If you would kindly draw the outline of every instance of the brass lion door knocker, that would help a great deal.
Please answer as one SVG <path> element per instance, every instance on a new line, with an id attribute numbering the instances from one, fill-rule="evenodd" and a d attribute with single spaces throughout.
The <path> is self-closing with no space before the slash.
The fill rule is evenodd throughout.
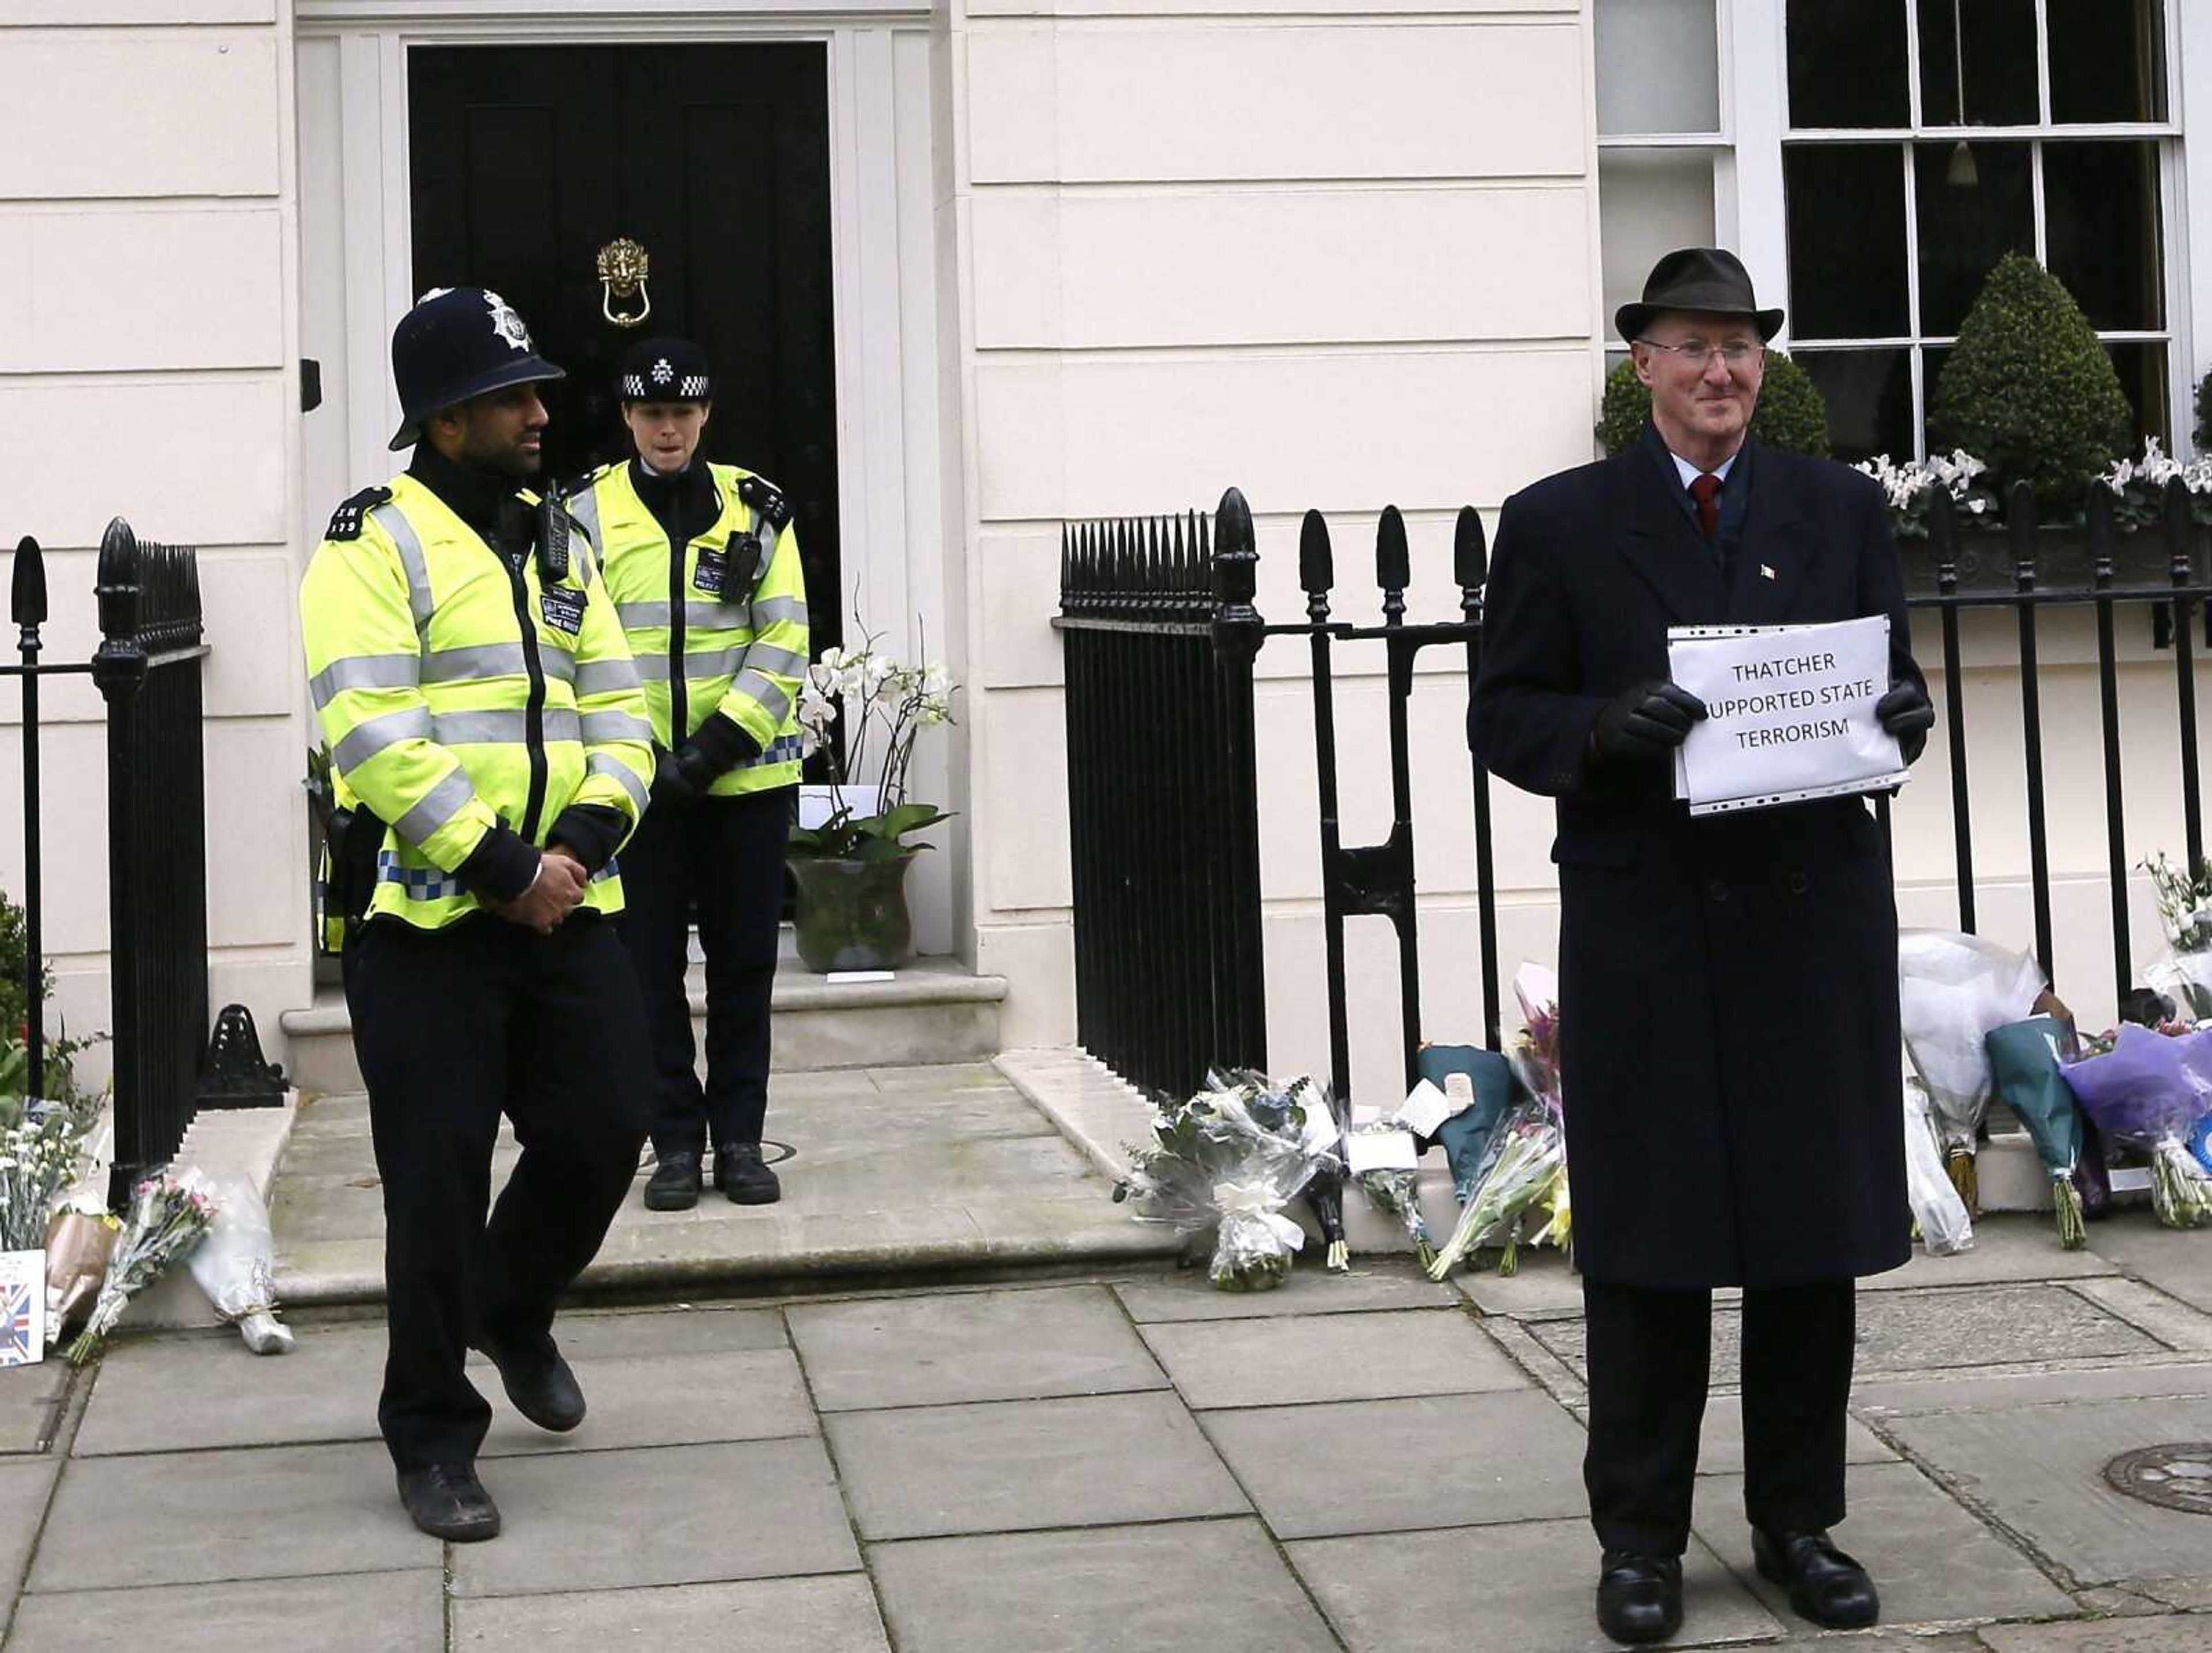
<path id="1" fill-rule="evenodd" d="M 643 323 L 650 314 L 650 301 L 647 288 L 650 258 L 645 248 L 635 240 L 623 235 L 600 247 L 597 255 L 597 270 L 603 287 L 603 313 L 607 321 L 618 327 L 635 327 Z M 614 306 L 617 299 L 626 301 L 635 298 L 640 303 L 635 312 L 617 313 Z"/>

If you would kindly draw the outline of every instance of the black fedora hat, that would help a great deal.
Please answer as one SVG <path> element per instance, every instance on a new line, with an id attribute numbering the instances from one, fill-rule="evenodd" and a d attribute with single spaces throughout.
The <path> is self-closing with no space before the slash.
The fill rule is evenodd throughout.
<path id="1" fill-rule="evenodd" d="M 1749 273 L 1736 255 L 1718 248 L 1692 247 L 1675 250 L 1662 257 L 1648 276 L 1641 301 L 1624 305 L 1615 313 L 1615 325 L 1623 340 L 1636 341 L 1655 316 L 1669 311 L 1746 315 L 1753 318 L 1762 341 L 1771 339 L 1784 324 L 1782 309 L 1758 307 Z"/>

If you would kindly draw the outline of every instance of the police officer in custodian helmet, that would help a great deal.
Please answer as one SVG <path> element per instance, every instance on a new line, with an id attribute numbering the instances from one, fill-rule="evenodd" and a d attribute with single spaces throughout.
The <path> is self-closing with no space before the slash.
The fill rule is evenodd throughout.
<path id="1" fill-rule="evenodd" d="M 799 548 L 786 501 L 763 477 L 699 456 L 700 438 L 711 416 L 714 384 L 705 354 L 690 340 L 662 337 L 635 344 L 620 364 L 617 388 L 636 453 L 592 474 L 568 500 L 603 550 L 605 580 L 644 681 L 657 759 L 651 811 L 622 859 L 630 902 L 618 926 L 643 991 L 656 1073 L 655 1169 L 643 1199 L 654 1210 L 687 1209 L 698 1200 L 710 1137 L 714 1186 L 738 1204 L 774 1203 L 781 1188 L 761 1153 L 770 1057 L 769 1017 L 782 898 L 784 853 L 801 766 L 796 702 L 808 665 L 809 625 Z M 698 1079 L 685 975 L 690 926 L 695 911 L 705 959 L 707 1080 Z"/>
<path id="2" fill-rule="evenodd" d="M 344 979 L 386 1206 L 389 1348 L 378 1415 L 407 1510 L 422 1531 L 454 1541 L 495 1537 L 501 1517 L 473 1468 L 491 1413 L 463 1369 L 471 1346 L 489 1355 L 516 1409 L 544 1429 L 574 1430 L 585 1401 L 550 1333 L 557 1297 L 595 1253 L 634 1174 L 644 1125 L 638 1080 L 646 1060 L 641 1006 L 611 921 L 623 903 L 614 855 L 645 811 L 653 762 L 645 696 L 592 546 L 568 513 L 522 485 L 538 471 L 546 413 L 537 387 L 562 372 L 537 355 L 521 319 L 496 294 L 466 288 L 433 290 L 398 324 L 392 355 L 404 420 L 390 446 L 415 448 L 405 471 L 340 505 L 306 574 L 301 597 L 307 671 L 343 814 L 334 827 L 328 911 L 344 928 Z M 492 1152 L 502 1111 L 513 1120 L 523 1152 L 487 1222 Z"/>

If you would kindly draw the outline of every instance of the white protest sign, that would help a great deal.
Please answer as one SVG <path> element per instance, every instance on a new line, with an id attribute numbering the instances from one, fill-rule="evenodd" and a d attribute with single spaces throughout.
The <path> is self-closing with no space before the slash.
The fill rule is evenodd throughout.
<path id="1" fill-rule="evenodd" d="M 1670 677 L 1705 703 L 1708 717 L 1695 725 L 1676 757 L 1676 793 L 1698 815 L 1876 790 L 1900 785 L 1908 776 L 1896 740 L 1880 728 L 1873 708 L 1888 689 L 1888 619 L 1876 617 L 1814 626 L 1670 628 L 1668 636 Z"/>

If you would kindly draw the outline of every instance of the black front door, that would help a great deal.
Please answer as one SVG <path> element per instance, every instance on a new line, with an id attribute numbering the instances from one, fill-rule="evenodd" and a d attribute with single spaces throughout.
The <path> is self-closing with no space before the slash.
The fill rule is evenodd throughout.
<path id="1" fill-rule="evenodd" d="M 409 61 L 415 289 L 471 284 L 500 292 L 523 317 L 541 351 L 569 375 L 548 389 L 547 473 L 563 481 L 631 451 L 612 386 L 617 363 L 633 340 L 664 331 L 695 338 L 707 351 L 719 388 L 702 451 L 770 478 L 793 503 L 806 571 L 816 651 L 839 640 L 836 454 L 830 258 L 826 49 L 818 45 L 414 47 Z M 649 258 L 650 317 L 634 328 L 608 322 L 597 266 L 598 250 L 622 235 L 642 244 Z"/>

